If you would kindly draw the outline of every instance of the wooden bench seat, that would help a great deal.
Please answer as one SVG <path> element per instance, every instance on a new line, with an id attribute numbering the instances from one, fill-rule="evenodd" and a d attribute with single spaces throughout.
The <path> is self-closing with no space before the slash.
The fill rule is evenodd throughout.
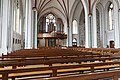
<path id="1" fill-rule="evenodd" d="M 16 78 L 26 77 L 33 76 L 43 75 L 54 76 L 54 77 L 63 75 L 67 75 L 67 73 L 83 73 L 88 71 L 93 73 L 97 71 L 104 71 L 108 70 L 112 68 L 119 68 L 120 61 L 119 63 L 119 61 L 120 57 L 112 57 L 110 54 L 109 56 L 110 52 L 112 53 L 112 49 L 111 52 L 109 49 L 100 49 L 92 50 L 90 47 L 89 49 L 85 49 L 81 51 L 80 51 L 76 49 L 72 50 L 66 49 L 53 49 L 43 50 L 45 49 L 39 50 L 28 50 L 18 51 L 7 55 L 3 55 L 1 58 L 1 60 L 0 67 L 7 66 L 5 67 L 12 66 L 13 68 L 14 69 L 10 68 L 11 69 L 7 68 L 2 69 L 1 67 L 1 71 L 0 74 L 2 74 L 1 79 L 6 80 L 7 80 L 8 77 L 13 79 L 14 80 Z M 116 58 L 118 61 L 113 62 Z M 44 64 L 44 66 L 38 66 L 42 64 Z M 19 66 L 26 66 L 24 67 L 17 67 Z M 113 52 L 114 54 L 114 49 Z M 73 64 L 76 63 L 78 64 Z M 96 52 L 93 52 L 94 51 Z M 85 63 L 86 62 L 88 63 Z M 72 64 L 69 64 L 70 63 Z"/>
<path id="2" fill-rule="evenodd" d="M 91 55 L 87 56 L 88 55 L 84 56 L 73 56 L 61 57 L 57 56 L 59 57 L 55 56 L 57 57 L 33 57 L 19 58 L 6 58 L 2 60 L 0 60 L 1 61 L 18 61 L 18 62 L 32 60 L 47 60 L 50 59 L 48 60 L 53 59 L 69 59 L 80 58 L 84 59 L 85 58 L 104 58 L 102 57 L 106 58 L 104 57 L 108 58 L 107 55 L 93 55 L 95 56 Z"/>
<path id="3" fill-rule="evenodd" d="M 8 74 L 15 74 L 13 78 L 18 77 L 22 77 L 22 72 L 23 73 L 26 73 L 26 75 L 24 74 L 23 76 L 28 76 L 31 75 L 29 76 L 36 75 L 38 74 L 36 72 L 38 71 L 39 72 L 40 70 L 40 73 L 38 73 L 39 75 L 46 74 L 52 74 L 52 76 L 57 76 L 59 72 L 60 73 L 65 73 L 69 72 L 67 73 L 74 72 L 79 71 L 79 72 L 88 70 L 92 72 L 95 72 L 96 69 L 100 70 L 101 69 L 106 69 L 110 68 L 108 69 L 112 68 L 119 67 L 120 62 L 108 62 L 104 63 L 99 63 L 85 64 L 72 65 L 62 66 L 57 66 L 43 67 L 31 68 L 27 68 L 15 69 L 5 70 L 1 70 L 0 74 L 4 75 L 3 76 L 2 80 L 3 78 L 3 80 L 7 80 L 7 75 L 8 77 L 12 77 L 13 76 L 8 76 Z M 35 72 L 35 73 L 34 75 L 33 73 L 27 74 L 30 72 Z M 49 71 L 51 71 L 52 69 L 52 73 L 49 73 Z M 43 72 L 46 71 L 48 72 Z"/>
<path id="4" fill-rule="evenodd" d="M 25 77 L 36 76 L 45 75 L 49 75 L 49 78 L 51 74 L 52 76 L 52 70 L 47 70 L 49 71 L 41 71 L 43 72 L 39 71 L 33 72 L 19 73 L 11 74 L 10 73 L 9 78 L 17 78 Z M 75 69 L 71 69 L 63 70 L 65 69 L 61 70 L 58 70 L 57 73 L 58 74 L 60 74 L 69 75 L 65 73 L 73 73 L 77 72 L 82 73 L 85 71 L 90 71 L 90 68 L 77 68 Z M 95 68 L 95 70 L 105 70 L 103 69 L 110 70 L 108 69 L 119 67 L 118 65 L 113 65 L 115 66 L 104 66 Z M 1 79 L 3 77 L 1 76 L 0 76 Z M 60 75 L 58 75 L 58 76 L 59 76 Z M 16 76 L 17 76 L 18 77 L 16 77 Z M 41 78 L 42 78 L 42 77 L 41 76 Z"/>
<path id="5" fill-rule="evenodd" d="M 3 61 L 3 63 L 1 60 L 0 67 L 6 67 L 10 66 L 14 68 L 18 66 L 22 66 L 37 65 L 41 65 L 42 64 L 51 66 L 55 64 L 59 64 L 58 63 L 62 64 L 67 63 L 65 64 L 72 63 L 78 63 L 82 64 L 84 62 L 93 62 L 98 61 L 102 62 L 100 61 L 105 62 L 109 62 L 107 61 L 111 62 L 109 61 L 113 62 L 114 60 L 119 61 L 118 59 L 120 59 L 120 57 L 116 57 L 102 58 L 82 58 L 76 57 L 78 58 L 72 58 L 58 59 L 47 59 L 49 60 L 45 59 L 47 60 L 42 60 L 38 58 L 36 59 L 26 59 L 22 61 L 18 61 L 17 63 L 17 61 L 13 61 L 7 62 Z"/>
<path id="6" fill-rule="evenodd" d="M 107 78 L 114 80 L 118 80 L 118 79 L 120 75 L 120 70 L 116 70 L 112 71 L 109 71 L 96 73 L 86 74 L 73 75 L 67 76 L 58 77 L 60 76 L 56 77 L 55 77 L 40 79 L 43 80 L 100 80 L 98 79 L 103 80 L 105 79 L 106 80 L 105 78 Z M 38 79 L 31 79 L 34 80 L 40 80 Z M 107 79 L 107 80 L 108 80 L 109 79 Z"/>
<path id="7" fill-rule="evenodd" d="M 45 55 L 49 56 L 53 55 L 51 56 L 56 55 L 58 56 L 59 54 L 62 55 L 79 55 L 83 54 L 88 55 L 93 55 L 91 54 L 95 55 L 99 55 L 97 54 L 96 54 L 89 52 L 83 52 L 72 50 L 67 50 L 69 49 L 64 50 L 60 49 L 50 49 L 46 50 L 36 50 L 30 51 L 32 50 L 25 50 L 27 51 L 23 50 L 14 52 L 15 53 L 8 54 L 8 56 L 32 56 L 34 53 L 34 57 L 36 54 L 36 56 L 43 55 L 47 56 Z M 58 54 L 57 55 L 57 53 L 58 53 Z"/>

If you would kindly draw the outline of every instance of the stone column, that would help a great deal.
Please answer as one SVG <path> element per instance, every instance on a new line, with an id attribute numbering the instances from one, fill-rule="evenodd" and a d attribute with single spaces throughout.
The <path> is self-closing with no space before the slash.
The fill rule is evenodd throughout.
<path id="1" fill-rule="evenodd" d="M 70 35 L 69 31 L 69 27 L 67 27 L 67 45 L 69 48 L 69 33 Z"/>
<path id="2" fill-rule="evenodd" d="M 87 48 L 91 47 L 90 44 L 90 36 L 89 33 L 90 35 L 89 23 L 89 19 L 88 15 L 89 13 L 88 7 L 86 3 L 87 0 L 81 0 L 83 4 L 85 13 L 85 47 Z"/>
<path id="3" fill-rule="evenodd" d="M 91 34 L 92 42 L 92 48 L 97 48 L 97 29 L 96 16 L 96 4 L 93 8 L 93 18 L 92 23 L 93 21 L 92 25 L 93 23 L 93 28 L 91 25 L 92 30 L 91 28 L 91 32 L 92 36 Z"/>
<path id="4" fill-rule="evenodd" d="M 68 28 L 68 37 L 69 35 L 68 39 L 69 43 L 68 41 L 68 46 L 72 46 L 72 27 L 70 25 Z"/>
<path id="5" fill-rule="evenodd" d="M 32 47 L 32 19 L 31 21 L 32 13 L 32 7 L 31 3 L 32 5 L 31 0 L 26 0 L 26 7 L 25 20 L 25 49 L 31 49 Z"/>
<path id="6" fill-rule="evenodd" d="M 88 26 L 88 30 L 86 31 L 89 31 L 85 34 L 89 37 L 87 38 L 85 39 L 88 39 L 88 44 L 89 46 L 87 47 L 92 48 L 92 43 L 93 45 L 92 40 L 92 15 L 91 14 L 87 15 L 89 16 L 89 22 L 88 20 L 89 25 Z"/>
<path id="7" fill-rule="evenodd" d="M 5 56 L 7 53 L 7 33 L 8 19 L 8 0 L 3 0 L 3 10 L 2 15 L 3 13 L 2 18 L 2 27 L 1 32 L 2 30 L 1 34 L 2 32 L 2 39 L 1 44 L 2 42 L 1 49 L 1 53 L 4 53 Z"/>
<path id="8" fill-rule="evenodd" d="M 33 48 L 35 48 L 36 50 L 37 46 L 37 11 L 35 7 L 33 9 Z"/>
<path id="9" fill-rule="evenodd" d="M 90 36 L 90 21 L 89 23 L 90 19 L 88 18 L 88 14 L 85 14 L 85 47 L 87 48 L 91 47 Z"/>
<path id="10" fill-rule="evenodd" d="M 80 28 L 79 30 L 80 26 L 80 23 L 78 23 L 77 26 L 78 32 L 78 36 L 77 45 L 79 48 L 80 44 Z"/>

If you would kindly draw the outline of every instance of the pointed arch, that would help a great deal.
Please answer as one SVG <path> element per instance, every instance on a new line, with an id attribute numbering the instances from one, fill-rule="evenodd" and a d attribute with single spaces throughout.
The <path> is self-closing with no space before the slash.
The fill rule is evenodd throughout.
<path id="1" fill-rule="evenodd" d="M 114 40 L 115 42 L 115 48 L 116 48 L 120 47 L 120 41 L 119 36 L 120 38 L 120 33 L 119 28 L 120 30 L 119 25 L 119 10 L 118 12 L 119 8 L 119 5 L 117 0 L 109 0 L 105 7 L 105 9 L 106 13 L 105 11 L 106 19 L 107 20 L 108 20 L 108 11 L 107 13 L 108 9 L 108 8 L 111 2 L 113 3 L 113 8 L 114 6 L 113 11 L 113 24 L 114 30 L 110 31 L 109 31 L 107 35 L 108 35 L 108 37 L 107 44 L 108 42 L 108 45 L 110 40 Z M 107 26 L 109 26 L 109 22 L 107 21 L 106 22 L 107 24 L 106 25 L 107 30 L 109 28 Z M 109 34 L 112 34 L 113 36 L 111 38 Z"/>
<path id="2" fill-rule="evenodd" d="M 107 39 L 105 38 L 107 38 L 105 30 L 105 22 L 104 13 L 105 9 L 104 11 L 104 7 L 100 2 L 95 6 L 97 6 L 96 9 L 98 10 L 99 14 L 99 20 L 100 34 L 100 42 L 99 40 L 100 44 L 99 42 L 100 47 L 106 47 L 107 43 L 106 42 Z"/>
<path id="3" fill-rule="evenodd" d="M 88 13 L 89 9 L 88 11 L 88 5 L 86 4 L 88 4 L 87 0 L 81 0 L 82 3 L 84 8 L 85 14 L 85 47 L 88 48 L 90 47 L 90 44 L 89 39 L 90 41 L 89 37 L 90 39 L 89 34 L 89 29 L 88 25 L 89 27 L 88 22 Z"/>
<path id="4" fill-rule="evenodd" d="M 97 39 L 101 37 L 98 35 L 100 31 L 97 30 L 101 27 L 97 25 L 99 24 L 96 22 L 100 20 L 98 19 L 99 17 L 99 13 L 96 8 L 97 7 L 97 3 L 101 0 L 98 0 L 94 1 L 94 2 L 92 6 L 92 47 L 96 48 L 101 46 L 98 46 L 98 43 L 97 43 L 99 39 Z M 97 13 L 98 13 L 98 14 L 97 15 Z M 98 18 L 97 19 L 97 17 L 98 17 Z M 99 45 L 100 45 L 100 44 L 99 43 Z"/>
<path id="5" fill-rule="evenodd" d="M 120 35 L 120 31 L 118 30 L 120 30 L 119 25 L 119 14 L 118 9 L 119 11 L 119 5 L 118 0 L 112 0 L 114 6 L 113 13 L 114 23 L 113 21 L 114 27 L 114 34 L 115 36 L 114 37 L 115 41 L 114 39 L 115 43 L 115 48 L 119 48 L 120 46 L 120 37 L 119 39 Z"/>

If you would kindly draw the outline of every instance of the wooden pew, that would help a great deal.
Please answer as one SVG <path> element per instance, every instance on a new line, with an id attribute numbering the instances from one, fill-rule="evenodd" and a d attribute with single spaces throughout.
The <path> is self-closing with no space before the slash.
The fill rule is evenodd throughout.
<path id="1" fill-rule="evenodd" d="M 59 70 L 62 74 L 61 70 L 64 70 L 63 73 L 69 72 L 71 71 L 68 71 L 68 69 L 73 69 L 73 73 L 74 71 L 74 69 L 78 68 L 78 71 L 84 71 L 89 69 L 89 72 L 90 70 L 93 74 L 95 71 L 96 70 L 105 69 L 110 68 L 108 69 L 112 68 L 119 67 L 120 62 L 107 62 L 103 63 L 98 63 L 84 64 L 71 65 L 59 66 L 55 66 L 43 67 L 29 68 L 14 69 L 5 70 L 1 70 L 0 73 L 1 75 L 2 73 L 2 80 L 8 80 L 9 77 L 11 77 L 13 76 L 9 76 L 9 74 L 13 73 L 11 74 L 15 73 L 13 77 L 14 77 L 14 78 L 19 77 L 23 77 L 19 74 L 17 73 L 22 73 L 20 74 L 25 73 L 26 73 L 26 77 L 27 76 L 29 76 L 29 73 L 28 75 L 27 72 L 32 72 L 41 71 L 41 74 L 39 73 L 41 75 L 42 75 L 42 71 L 48 71 L 48 73 L 52 74 L 53 77 L 57 77 L 59 72 Z M 112 67 L 103 67 L 105 66 L 109 66 L 109 65 Z M 30 74 L 30 77 L 31 76 L 36 74 Z M 88 68 L 86 69 L 81 69 L 83 68 Z M 52 73 L 49 72 L 53 71 L 52 72 Z M 25 74 L 23 75 L 24 77 L 25 75 Z M 97 67 L 99 68 L 94 68 Z M 67 71 L 65 72 L 66 69 Z M 111 66 L 112 65 L 114 66 Z"/>
<path id="2" fill-rule="evenodd" d="M 48 78 L 44 79 L 46 78 L 40 80 L 95 80 L 107 78 L 111 78 L 113 80 L 118 80 L 118 79 L 120 75 L 120 70 L 116 70 L 118 71 L 110 71 L 104 72 L 94 73 L 88 74 L 84 74 L 80 75 L 82 74 L 78 75 L 66 76 L 60 77 L 56 77 Z M 35 79 L 38 80 L 40 79 Z"/>
<path id="3" fill-rule="evenodd" d="M 4 62 L 3 64 L 0 64 L 0 66 L 12 66 L 14 67 L 24 65 L 32 65 L 45 64 L 49 65 L 57 63 L 71 63 L 75 62 L 80 63 L 83 61 L 83 62 L 86 61 L 98 61 L 96 60 L 101 61 L 116 59 L 117 58 L 108 58 L 110 56 L 107 56 L 99 54 L 95 55 L 97 54 L 92 54 L 91 52 L 85 53 L 87 52 L 82 52 L 84 53 L 80 52 L 71 50 L 70 52 L 68 51 L 67 49 L 68 53 L 67 54 L 67 51 L 65 55 L 63 54 L 62 53 L 65 51 L 66 51 L 66 50 L 62 50 L 61 53 L 61 54 L 56 54 L 54 53 L 53 55 L 51 50 L 50 55 L 44 54 L 46 55 L 43 55 L 44 53 L 41 55 L 42 54 L 37 54 L 37 56 L 33 56 L 35 55 L 34 53 L 30 53 L 30 56 L 26 56 L 28 55 L 26 52 L 25 56 L 19 56 L 19 54 L 15 55 L 16 54 L 12 54 L 12 56 L 8 55 L 10 56 L 4 56 L 4 58 L 18 58 L 22 59 L 20 60 L 25 59 L 25 61 L 23 60 L 25 62 L 17 61 L 19 62 L 15 62 L 20 59 L 16 59 L 18 60 L 11 62 L 13 63 L 7 62 L 8 63 Z M 42 61 L 37 61 L 43 59 L 41 58 L 34 58 L 37 57 L 42 57 L 40 56 L 44 57 L 43 56 L 47 58 L 48 59 L 50 59 L 46 61 L 46 59 Z M 91 67 L 91 69 L 87 69 L 83 69 L 83 71 L 87 71 L 88 70 L 88 71 L 92 70 L 94 72 L 95 69 L 93 68 L 95 67 Z M 104 68 L 105 69 L 109 69 L 115 67 L 113 66 L 111 67 L 104 67 Z M 61 55 L 63 56 L 58 59 L 54 58 L 57 56 L 61 56 Z M 96 68 L 97 69 L 103 69 L 103 68 Z M 39 51 L 38 52 L 36 51 L 34 52 L 38 53 Z M 31 59 L 30 61 L 30 57 L 32 57 Z M 58 73 L 62 73 L 64 72 L 60 72 Z M 118 57 L 117 57 L 118 59 L 120 58 Z M 71 53 L 72 54 L 68 54 L 70 53 Z M 100 58 L 98 57 L 101 56 Z M 96 59 L 91 59 L 94 58 Z M 56 52 L 55 50 L 54 52 Z M 74 53 L 75 51 L 75 55 Z M 97 55 L 97 59 L 96 57 Z M 104 58 L 105 56 L 106 58 Z M 77 69 L 76 71 L 78 71 Z M 72 72 L 74 72 L 73 70 Z M 49 74 L 51 74 L 50 72 Z M 54 75 L 56 75 L 55 73 Z M 20 76 L 19 74 L 18 76 Z M 74 56 L 76 57 L 73 57 Z"/>
<path id="4" fill-rule="evenodd" d="M 113 53 L 111 54 L 118 53 L 120 50 L 120 49 L 108 48 L 77 48 L 73 50 L 84 51 L 82 52 L 86 51 L 91 52 L 89 51 L 96 53 L 104 54 L 109 53 Z M 72 49 L 72 48 L 71 47 L 71 49 Z"/>
<path id="5" fill-rule="evenodd" d="M 7 55 L 3 55 L 2 57 L 3 59 L 6 58 L 14 58 L 12 57 L 16 58 L 14 57 L 18 58 L 23 57 L 23 58 L 28 57 L 53 57 L 60 56 L 58 57 L 62 56 L 60 57 L 74 56 L 79 56 L 83 55 L 84 56 L 91 55 L 95 56 L 93 55 L 100 55 L 102 54 L 98 54 L 90 52 L 84 52 L 76 51 L 70 50 L 72 51 L 66 50 L 56 49 L 54 50 L 50 50 L 49 52 L 49 50 L 45 52 L 43 49 L 42 53 L 40 50 L 36 50 L 39 52 L 35 52 L 31 53 L 32 52 L 28 53 L 30 52 L 26 53 L 28 52 L 22 53 L 23 52 L 19 53 L 21 52 L 17 53 L 17 52 Z M 108 54 L 108 56 L 109 56 L 109 55 Z"/>
<path id="6" fill-rule="evenodd" d="M 1 61 L 0 65 L 1 67 L 8 66 L 22 66 L 25 65 L 23 66 L 30 65 L 38 65 L 42 64 L 46 65 L 50 65 L 60 63 L 58 64 L 63 63 L 75 63 L 88 62 L 102 61 L 104 62 L 107 61 L 116 59 L 120 59 L 120 57 L 116 57 L 104 58 L 80 58 L 76 57 L 78 58 L 71 58 L 57 59 L 40 59 L 38 58 L 34 59 L 36 58 L 32 59 L 31 59 L 17 60 L 19 61 L 16 60 L 15 62 L 14 59 L 9 61 L 10 60 Z"/>
<path id="7" fill-rule="evenodd" d="M 16 63 L 16 60 L 19 65 L 18 66 L 19 66 L 27 65 L 31 65 L 31 64 L 28 63 L 29 64 L 24 64 L 27 62 L 24 63 L 23 60 L 24 61 L 30 61 L 34 63 L 33 61 L 37 62 L 34 64 L 32 64 L 33 65 L 41 64 L 45 64 L 50 63 L 47 65 L 51 65 L 57 63 L 73 63 L 74 62 L 79 63 L 83 62 L 87 61 L 85 62 L 90 61 L 91 62 L 92 60 L 92 62 L 97 60 L 100 61 L 105 61 L 109 59 L 109 60 L 112 59 L 110 60 L 115 59 L 117 58 L 109 58 L 101 59 L 101 57 L 109 57 L 109 55 L 101 55 L 97 54 L 99 55 L 93 54 L 91 52 L 87 53 L 86 54 L 84 53 L 79 53 L 81 54 L 77 53 L 75 54 L 70 53 L 72 54 L 66 53 L 68 54 L 57 54 L 56 56 L 56 52 L 54 56 L 54 54 L 52 55 L 43 54 L 45 55 L 41 54 L 38 54 L 41 56 L 33 56 L 34 54 L 29 55 L 31 56 L 17 56 L 19 55 L 15 56 L 17 55 L 8 56 L 4 56 L 1 58 L 10 58 L 6 60 L 7 59 L 1 60 L 0 61 L 3 61 L 3 65 L 2 62 L 0 65 L 3 66 L 13 66 L 13 69 L 16 65 L 17 66 L 17 64 L 12 64 L 15 63 Z M 9 65 L 11 60 L 12 61 L 14 61 L 10 64 L 12 65 Z M 40 62 L 36 61 L 38 60 L 43 60 Z M 44 60 L 48 60 L 49 58 L 49 61 L 43 61 Z M 5 61 L 10 61 L 6 63 L 5 62 Z M 96 59 L 91 59 L 93 58 L 98 58 Z M 19 62 L 23 62 L 21 65 L 20 64 L 21 63 Z M 15 59 L 11 59 L 11 58 L 15 58 Z M 53 61 L 51 63 L 50 60 Z M 80 55 L 79 56 L 77 55 L 79 54 Z M 16 59 L 17 57 L 19 59 Z M 62 57 L 57 57 L 60 56 Z M 62 51 L 64 51 L 63 49 Z M 75 52 L 74 50 L 73 52 Z M 50 59 L 52 59 L 54 60 L 52 60 Z"/>

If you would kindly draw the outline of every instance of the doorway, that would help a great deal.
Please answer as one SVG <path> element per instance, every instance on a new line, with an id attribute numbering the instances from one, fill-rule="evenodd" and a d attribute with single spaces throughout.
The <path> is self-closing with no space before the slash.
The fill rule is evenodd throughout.
<path id="1" fill-rule="evenodd" d="M 72 42 L 72 46 L 75 47 L 77 47 L 77 39 L 75 37 Z"/>
<path id="2" fill-rule="evenodd" d="M 110 41 L 109 44 L 110 42 L 110 48 L 114 48 L 114 41 Z"/>

